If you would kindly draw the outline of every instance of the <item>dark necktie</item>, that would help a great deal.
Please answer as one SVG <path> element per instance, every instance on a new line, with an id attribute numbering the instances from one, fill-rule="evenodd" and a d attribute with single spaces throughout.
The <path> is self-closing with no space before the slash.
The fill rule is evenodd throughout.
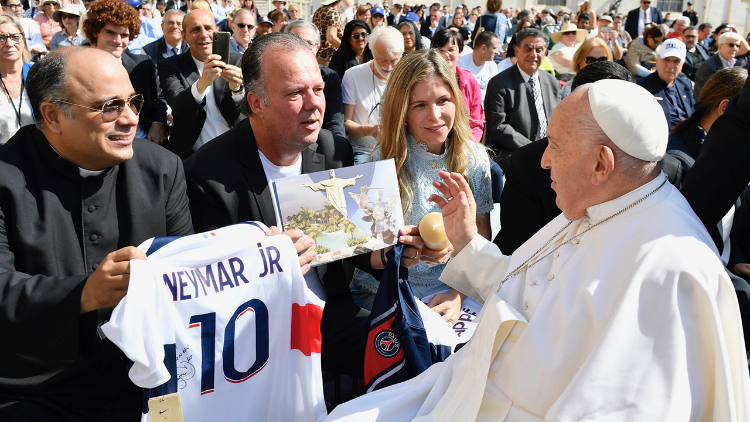
<path id="1" fill-rule="evenodd" d="M 172 47 L 171 50 L 174 56 L 175 55 L 179 55 L 179 49 L 176 47 Z"/>

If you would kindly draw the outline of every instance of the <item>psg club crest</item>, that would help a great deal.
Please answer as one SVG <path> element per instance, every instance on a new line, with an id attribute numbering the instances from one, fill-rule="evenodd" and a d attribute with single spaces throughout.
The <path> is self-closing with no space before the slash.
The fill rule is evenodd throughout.
<path id="1" fill-rule="evenodd" d="M 400 349 L 400 344 L 394 332 L 388 330 L 384 330 L 379 333 L 375 336 L 374 343 L 375 348 L 378 353 L 382 356 L 388 358 L 392 357 L 396 355 Z"/>

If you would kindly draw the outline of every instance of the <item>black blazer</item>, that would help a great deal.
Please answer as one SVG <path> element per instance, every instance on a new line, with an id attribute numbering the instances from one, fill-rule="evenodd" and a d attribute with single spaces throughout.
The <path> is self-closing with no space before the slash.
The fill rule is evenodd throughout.
<path id="1" fill-rule="evenodd" d="M 399 15 L 399 20 L 394 22 L 395 19 L 395 15 L 391 14 L 390 14 L 386 17 L 387 25 L 390 26 L 397 26 L 403 19 L 405 15 L 403 13 Z"/>
<path id="2" fill-rule="evenodd" d="M 685 62 L 683 66 L 683 73 L 690 79 L 694 81 L 698 70 L 700 66 L 696 67 L 691 53 L 687 51 Z M 700 62 L 699 65 L 709 59 L 710 55 L 706 47 L 700 42 L 696 42 L 696 49 L 703 59 L 703 62 Z"/>
<path id="3" fill-rule="evenodd" d="M 163 37 L 144 46 L 142 50 L 151 60 L 155 66 L 160 61 L 167 58 L 167 45 Z M 189 45 L 182 40 L 180 47 L 180 54 L 189 51 Z"/>
<path id="4" fill-rule="evenodd" d="M 97 327 L 109 318 L 111 308 L 79 315 L 81 294 L 84 284 L 107 254 L 126 246 L 135 246 L 152 237 L 185 235 L 193 233 L 181 159 L 162 147 L 140 139 L 134 141 L 132 158 L 95 176 L 81 178 L 77 167 L 54 151 L 42 133 L 30 124 L 20 129 L 0 150 L 0 292 L 0 329 L 6 339 L 0 352 L 0 408 L 20 400 L 53 413 L 58 417 L 46 416 L 45 420 L 87 420 L 130 421 L 140 419 L 143 393 L 128 378 L 128 358 L 112 343 L 97 336 Z"/>
<path id="5" fill-rule="evenodd" d="M 429 16 L 428 16 L 427 20 L 426 20 L 421 23 L 420 32 L 421 35 L 428 38 L 428 39 L 432 39 L 433 35 L 433 34 L 430 29 L 430 24 L 431 22 Z M 438 24 L 435 33 L 440 30 L 446 28 L 441 19 Z"/>
<path id="6" fill-rule="evenodd" d="M 341 80 L 336 72 L 325 66 L 319 65 L 322 78 L 325 84 L 324 91 L 324 95 L 326 102 L 326 108 L 323 120 L 322 128 L 328 130 L 338 136 L 345 137 L 343 103 L 341 87 Z"/>
<path id="7" fill-rule="evenodd" d="M 695 97 L 699 98 L 703 86 L 713 74 L 722 69 L 723 65 L 719 56 L 719 53 L 715 53 L 704 62 L 697 71 L 695 78 Z"/>
<path id="8" fill-rule="evenodd" d="M 638 32 L 638 27 L 640 12 L 640 7 L 630 11 L 628 14 L 624 29 L 630 34 L 633 40 L 637 39 L 639 35 Z M 656 24 L 660 24 L 664 23 L 664 19 L 662 13 L 660 9 L 655 7 L 650 7 L 651 17 L 651 22 Z"/>
<path id="9" fill-rule="evenodd" d="M 143 94 L 144 98 L 144 104 L 139 117 L 139 125 L 147 134 L 153 122 L 158 122 L 163 124 L 165 129 L 167 124 L 167 104 L 162 94 L 161 88 L 159 87 L 155 65 L 149 60 L 147 56 L 134 54 L 126 50 L 121 57 L 123 65 L 128 72 L 131 83 L 136 93 Z"/>
<path id="10" fill-rule="evenodd" d="M 538 119 L 532 96 L 523 79 L 518 67 L 515 65 L 495 76 L 489 81 L 485 97 L 486 133 L 486 144 L 499 155 L 499 164 L 506 170 L 508 156 L 520 147 L 531 143 L 538 129 Z M 546 115 L 548 123 L 554 109 L 560 101 L 559 82 L 546 71 L 537 70 Z"/>
<path id="11" fill-rule="evenodd" d="M 202 130 L 206 118 L 205 101 L 215 101 L 224 119 L 230 127 L 234 127 L 245 119 L 232 99 L 232 94 L 227 82 L 222 77 L 217 77 L 213 83 L 214 98 L 205 98 L 204 103 L 198 104 L 193 97 L 190 88 L 200 77 L 197 68 L 189 51 L 188 52 L 162 60 L 157 65 L 160 83 L 165 99 L 172 109 L 173 123 L 173 130 L 166 147 L 184 159 L 192 153 L 192 149 Z M 240 66 L 242 55 L 234 53 L 230 55 L 230 61 L 235 65 Z"/>

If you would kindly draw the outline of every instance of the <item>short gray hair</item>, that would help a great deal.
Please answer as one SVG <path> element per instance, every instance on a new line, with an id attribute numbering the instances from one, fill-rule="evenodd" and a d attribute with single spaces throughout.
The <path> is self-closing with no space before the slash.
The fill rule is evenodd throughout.
<path id="1" fill-rule="evenodd" d="M 718 44 L 721 45 L 728 43 L 728 42 L 733 40 L 739 43 L 743 40 L 742 39 L 741 35 L 737 33 L 729 31 L 724 33 L 720 36 L 718 40 Z"/>
<path id="2" fill-rule="evenodd" d="M 164 14 L 163 13 L 162 20 L 166 19 L 168 15 L 172 14 L 176 14 L 184 18 L 186 14 L 186 13 L 181 10 L 177 9 L 169 9 Z"/>
<path id="3" fill-rule="evenodd" d="M 44 102 L 54 103 L 68 119 L 73 119 L 72 106 L 60 102 L 69 100 L 69 94 L 67 84 L 67 59 L 73 54 L 82 50 L 89 50 L 85 47 L 70 46 L 56 49 L 40 60 L 29 70 L 25 86 L 31 104 L 36 126 L 40 130 L 44 129 L 44 118 L 40 110 L 40 105 Z"/>
<path id="4" fill-rule="evenodd" d="M 544 27 L 544 25 L 555 24 L 556 22 L 555 18 L 551 15 L 548 15 L 541 19 L 541 22 Z"/>
<path id="5" fill-rule="evenodd" d="M 686 16 L 681 16 L 677 18 L 674 23 L 678 22 L 682 22 L 687 26 L 689 26 L 691 22 L 690 23 L 690 18 Z"/>
<path id="6" fill-rule="evenodd" d="M 257 26 L 257 19 L 255 14 L 250 11 L 250 10 L 243 7 L 238 9 L 237 9 L 231 14 L 232 16 L 232 21 L 233 25 L 235 20 L 239 17 L 245 14 L 252 17 L 253 25 L 253 26 Z"/>
<path id="7" fill-rule="evenodd" d="M 388 26 L 386 27 L 376 27 L 368 37 L 368 44 L 370 45 L 373 52 L 378 41 L 382 42 L 390 54 L 405 52 L 403 36 L 400 31 L 393 27 Z M 415 34 L 415 36 L 420 36 L 419 34 Z"/>
<path id="8" fill-rule="evenodd" d="M 270 49 L 275 53 L 290 53 L 300 51 L 305 51 L 312 54 L 310 47 L 304 40 L 295 34 L 281 33 L 269 33 L 255 40 L 243 55 L 241 67 L 243 78 L 243 85 L 246 93 L 252 92 L 259 96 L 265 105 L 268 105 L 268 98 L 265 89 L 267 76 L 263 70 L 263 59 L 266 51 Z M 240 105 L 240 111 L 248 116 L 252 116 L 252 112 L 245 95 Z"/>
<path id="9" fill-rule="evenodd" d="M 296 20 L 287 24 L 284 28 L 285 33 L 291 33 L 292 29 L 297 28 L 305 28 L 314 29 L 316 36 L 316 46 L 319 46 L 321 37 L 319 28 L 314 24 L 310 22 L 303 20 Z"/>

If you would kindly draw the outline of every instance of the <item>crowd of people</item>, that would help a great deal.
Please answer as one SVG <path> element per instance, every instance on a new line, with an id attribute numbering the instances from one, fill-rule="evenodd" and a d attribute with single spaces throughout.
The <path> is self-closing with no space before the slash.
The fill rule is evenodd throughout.
<path id="1" fill-rule="evenodd" d="M 577 11 L 503 8 L 502 0 L 487 0 L 485 7 L 375 3 L 354 4 L 352 0 L 326 0 L 306 19 L 299 5 L 277 0 L 265 16 L 252 0 L 30 0 L 0 0 L 0 213 L 0 323 L 10 342 L 0 353 L 0 421 L 131 421 L 141 417 L 142 393 L 128 380 L 127 359 L 99 330 L 128 289 L 128 260 L 144 258 L 136 246 L 150 237 L 188 235 L 244 221 L 259 221 L 272 228 L 280 221 L 268 185 L 275 179 L 393 158 L 406 222 L 398 237 L 413 293 L 452 326 L 467 298 L 485 305 L 475 337 L 451 360 L 437 364 L 412 381 L 342 404 L 331 399 L 331 420 L 411 420 L 417 416 L 465 413 L 455 420 L 674 420 L 750 420 L 750 380 L 745 347 L 750 343 L 750 170 L 745 163 L 750 107 L 750 46 L 733 25 L 702 22 L 689 1 L 684 15 L 671 21 L 648 0 L 629 13 L 597 13 L 586 0 Z M 325 306 L 320 327 L 322 370 L 361 377 L 368 333 L 365 326 L 387 259 L 378 251 L 311 268 L 313 239 L 296 229 L 285 233 L 293 239 L 306 281 L 321 290 Z M 442 212 L 451 246 L 432 251 L 419 235 L 418 222 L 429 212 Z M 214 52 L 214 33 L 231 32 L 227 61 Z M 500 225 L 494 228 L 490 212 L 499 205 Z M 370 406 L 390 410 L 367 414 Z"/>

